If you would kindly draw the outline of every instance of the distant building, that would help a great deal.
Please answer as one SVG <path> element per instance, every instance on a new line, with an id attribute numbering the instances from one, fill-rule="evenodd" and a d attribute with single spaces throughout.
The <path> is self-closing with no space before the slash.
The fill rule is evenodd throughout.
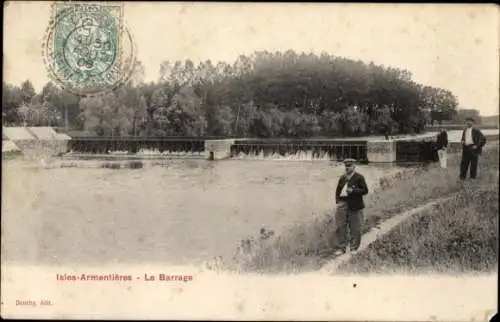
<path id="1" fill-rule="evenodd" d="M 2 126 L 3 142 L 4 144 L 8 141 L 13 143 L 14 145 L 7 142 L 9 149 L 14 149 L 14 146 L 21 150 L 23 154 L 32 156 L 49 155 L 59 155 L 67 151 L 68 143 L 71 137 L 65 134 L 56 132 L 50 127 L 10 127 Z"/>

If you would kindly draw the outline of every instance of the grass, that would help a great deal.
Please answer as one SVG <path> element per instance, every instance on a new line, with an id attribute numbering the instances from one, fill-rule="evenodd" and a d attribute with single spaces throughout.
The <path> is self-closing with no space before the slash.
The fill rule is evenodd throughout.
<path id="1" fill-rule="evenodd" d="M 433 272 L 443 273 L 486 272 L 495 272 L 498 267 L 498 185 L 484 185 L 480 183 L 460 192 L 457 197 L 424 212 L 403 223 L 387 234 L 370 245 L 368 249 L 355 255 L 346 263 L 339 267 L 339 272 L 350 273 L 390 273 L 399 272 L 410 273 Z"/>
<path id="2" fill-rule="evenodd" d="M 498 235 L 494 230 L 498 226 L 494 222 L 498 213 L 498 205 L 494 217 L 490 212 L 495 210 L 492 204 L 498 204 L 492 196 L 498 193 L 498 144 L 492 149 L 485 150 L 479 161 L 479 179 L 471 185 L 458 180 L 459 155 L 449 155 L 448 169 L 442 170 L 435 164 L 420 168 L 398 178 L 385 188 L 369 194 L 366 198 L 364 233 L 377 226 L 383 221 L 405 210 L 419 206 L 437 198 L 457 193 L 463 198 L 450 205 L 444 204 L 440 210 L 446 218 L 438 220 L 440 227 L 432 228 L 437 231 L 427 238 L 435 238 L 433 245 L 443 238 L 443 246 L 449 236 L 463 236 L 462 242 L 458 239 L 453 239 L 458 247 L 463 247 L 465 241 L 474 244 L 476 249 L 480 243 L 476 239 L 489 240 L 497 239 Z M 264 273 L 293 272 L 318 269 L 325 262 L 321 258 L 321 253 L 330 249 L 337 244 L 334 231 L 333 210 L 322 217 L 316 217 L 305 223 L 294 226 L 287 231 L 264 243 L 250 254 L 239 258 L 228 266 L 239 270 Z M 396 255 L 386 250 L 375 251 L 376 255 L 360 255 L 347 269 L 357 267 L 369 269 L 392 254 L 403 263 L 410 263 L 407 254 L 413 246 L 407 245 Z M 401 230 L 398 238 L 408 238 L 410 245 L 415 238 L 423 242 L 424 238 L 429 235 L 424 225 L 422 229 Z M 441 248 L 435 248 L 426 252 L 438 251 L 436 255 L 427 260 L 436 260 L 446 251 Z M 480 214 L 481 205 L 472 204 L 473 200 L 483 200 L 484 211 Z M 460 211 L 459 218 L 453 218 L 452 210 Z M 394 245 L 402 244 L 402 240 L 394 237 Z M 475 239 L 470 239 L 472 234 L 481 234 Z M 426 257 L 424 249 L 422 255 L 414 255 L 420 258 Z M 489 250 L 485 256 L 491 259 L 492 254 Z M 466 226 L 475 224 L 482 227 Z M 384 249 L 382 241 L 379 248 Z M 444 262 L 449 257 L 443 257 Z"/>

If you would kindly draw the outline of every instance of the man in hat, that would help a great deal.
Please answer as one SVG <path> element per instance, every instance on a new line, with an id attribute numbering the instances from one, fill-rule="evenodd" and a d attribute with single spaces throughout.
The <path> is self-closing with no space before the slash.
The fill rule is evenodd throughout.
<path id="1" fill-rule="evenodd" d="M 475 179 L 477 174 L 477 170 L 478 158 L 481 153 L 484 146 L 486 142 L 486 139 L 480 130 L 473 127 L 474 119 L 469 117 L 465 119 L 466 127 L 463 131 L 461 140 L 462 146 L 462 157 L 460 167 L 460 179 L 465 180 L 469 168 L 470 166 L 470 178 Z"/>
<path id="2" fill-rule="evenodd" d="M 340 255 L 346 252 L 348 242 L 350 245 L 350 250 L 355 251 L 359 248 L 361 240 L 362 230 L 362 226 L 364 221 L 363 210 L 365 206 L 362 197 L 368 193 L 368 188 L 364 176 L 355 171 L 355 159 L 346 159 L 344 162 L 346 172 L 340 178 L 336 190 L 336 201 L 337 207 L 335 216 L 336 226 L 336 235 L 339 241 L 339 246 L 334 255 Z M 347 228 L 350 232 L 350 241 L 347 240 Z"/>

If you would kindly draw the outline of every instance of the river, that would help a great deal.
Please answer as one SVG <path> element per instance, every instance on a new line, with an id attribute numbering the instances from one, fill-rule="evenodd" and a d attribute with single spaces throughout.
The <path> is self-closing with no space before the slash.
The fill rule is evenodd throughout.
<path id="1" fill-rule="evenodd" d="M 344 170 L 342 166 L 328 161 L 277 161 L 269 160 L 251 161 L 231 160 L 216 162 L 201 160 L 168 160 L 163 165 L 147 166 L 140 169 L 68 168 L 47 168 L 13 159 L 3 162 L 2 217 L 3 257 L 7 262 L 57 266 L 73 264 L 93 265 L 127 263 L 143 264 L 148 263 L 180 265 L 197 265 L 216 256 L 232 257 L 239 240 L 257 234 L 261 227 L 271 228 L 277 233 L 290 226 L 323 214 L 333 206 L 332 199 L 337 180 Z M 395 171 L 395 167 L 358 166 L 358 171 L 365 176 L 370 187 L 376 187 L 381 176 Z"/>

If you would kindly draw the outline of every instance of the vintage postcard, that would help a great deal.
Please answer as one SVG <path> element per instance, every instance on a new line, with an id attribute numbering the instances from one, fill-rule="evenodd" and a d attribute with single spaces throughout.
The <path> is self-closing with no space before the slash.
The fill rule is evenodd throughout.
<path id="1" fill-rule="evenodd" d="M 498 239 L 499 65 L 499 10 L 494 5 L 186 2 L 4 1 L 2 125 L 1 318 L 62 319 L 265 320 L 489 321 L 497 312 Z"/>

